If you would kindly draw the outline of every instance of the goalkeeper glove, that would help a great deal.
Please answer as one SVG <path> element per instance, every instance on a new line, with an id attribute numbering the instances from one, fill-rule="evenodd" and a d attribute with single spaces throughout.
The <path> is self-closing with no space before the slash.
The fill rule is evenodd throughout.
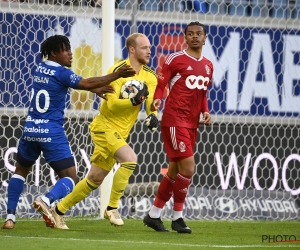
<path id="1" fill-rule="evenodd" d="M 157 119 L 156 115 L 152 114 L 151 114 L 145 119 L 145 123 L 148 128 L 152 131 L 153 131 L 157 130 L 159 123 L 158 119 Z"/>
<path id="2" fill-rule="evenodd" d="M 147 98 L 149 94 L 147 85 L 145 83 L 143 87 L 143 88 L 138 91 L 138 92 L 134 97 L 130 98 L 131 101 L 133 106 L 136 106 L 144 102 Z"/>

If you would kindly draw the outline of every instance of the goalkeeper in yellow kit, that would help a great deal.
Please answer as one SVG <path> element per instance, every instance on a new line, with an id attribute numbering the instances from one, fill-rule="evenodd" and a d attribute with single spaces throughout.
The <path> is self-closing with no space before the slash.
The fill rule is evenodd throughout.
<path id="1" fill-rule="evenodd" d="M 150 62 L 151 46 L 149 40 L 144 34 L 138 33 L 134 33 L 128 37 L 126 41 L 129 57 L 110 68 L 109 73 L 117 70 L 124 65 L 129 65 L 136 71 L 136 75 L 130 78 L 121 78 L 111 83 L 115 91 L 106 95 L 107 100 L 103 101 L 100 108 L 100 112 L 93 121 L 90 126 L 91 136 L 95 146 L 91 161 L 92 165 L 88 176 L 77 184 L 71 193 L 54 207 L 50 209 L 51 217 L 48 218 L 54 223 L 56 228 L 63 229 L 68 229 L 62 217 L 70 208 L 88 196 L 91 192 L 99 187 L 105 177 L 112 169 L 117 160 L 121 165 L 114 175 L 109 204 L 104 214 L 105 218 L 109 220 L 111 224 L 121 227 L 124 223 L 118 211 L 118 203 L 128 183 L 129 178 L 137 166 L 137 156 L 131 147 L 127 144 L 126 140 L 139 114 L 141 104 L 145 101 L 146 107 L 147 117 L 145 121 L 150 130 L 155 130 L 158 126 L 157 113 L 150 110 L 153 97 L 157 84 L 157 78 L 155 72 L 146 65 Z M 136 96 L 130 99 L 124 99 L 120 98 L 121 86 L 131 79 L 138 80 L 145 83 L 144 88 L 140 90 Z"/>

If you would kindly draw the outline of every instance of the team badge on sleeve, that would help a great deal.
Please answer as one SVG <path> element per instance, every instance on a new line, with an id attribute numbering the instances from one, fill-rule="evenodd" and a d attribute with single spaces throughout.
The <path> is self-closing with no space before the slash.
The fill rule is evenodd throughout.
<path id="1" fill-rule="evenodd" d="M 72 83 L 76 83 L 76 81 L 77 81 L 81 78 L 77 75 L 75 74 L 71 74 L 73 75 L 70 75 L 70 79 Z"/>

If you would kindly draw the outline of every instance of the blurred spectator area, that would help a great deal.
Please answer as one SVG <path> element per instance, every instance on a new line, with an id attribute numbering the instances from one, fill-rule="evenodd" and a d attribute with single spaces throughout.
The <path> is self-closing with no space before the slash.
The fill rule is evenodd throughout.
<path id="1" fill-rule="evenodd" d="M 287 18 L 300 18 L 300 0 L 138 0 L 138 5 L 140 10 L 151 11 L 170 11 L 191 12 L 204 13 L 218 15 L 243 16 L 266 17 L 289 19 Z M 116 7 L 128 9 L 132 8 L 132 4 L 136 0 L 116 0 Z"/>
<path id="2" fill-rule="evenodd" d="M 288 18 L 296 19 L 300 19 L 300 0 L 115 0 L 115 7 L 122 9 L 131 9 L 133 5 L 136 5 L 139 10 L 148 11 L 185 12 L 203 13 L 217 15 L 243 16 L 264 17 L 290 19 Z M 40 4 L 57 4 L 81 6 L 97 7 L 101 8 L 102 0 L 1 0 L 3 1 L 26 2 Z"/>

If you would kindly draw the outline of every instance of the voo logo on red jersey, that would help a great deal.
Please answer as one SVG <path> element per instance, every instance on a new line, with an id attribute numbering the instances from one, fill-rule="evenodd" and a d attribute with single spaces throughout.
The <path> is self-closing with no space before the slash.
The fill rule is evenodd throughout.
<path id="1" fill-rule="evenodd" d="M 200 75 L 200 76 L 191 75 L 187 77 L 185 81 L 186 85 L 189 89 L 197 89 L 195 88 L 207 90 L 207 88 L 209 81 L 209 77 L 204 77 Z"/>

